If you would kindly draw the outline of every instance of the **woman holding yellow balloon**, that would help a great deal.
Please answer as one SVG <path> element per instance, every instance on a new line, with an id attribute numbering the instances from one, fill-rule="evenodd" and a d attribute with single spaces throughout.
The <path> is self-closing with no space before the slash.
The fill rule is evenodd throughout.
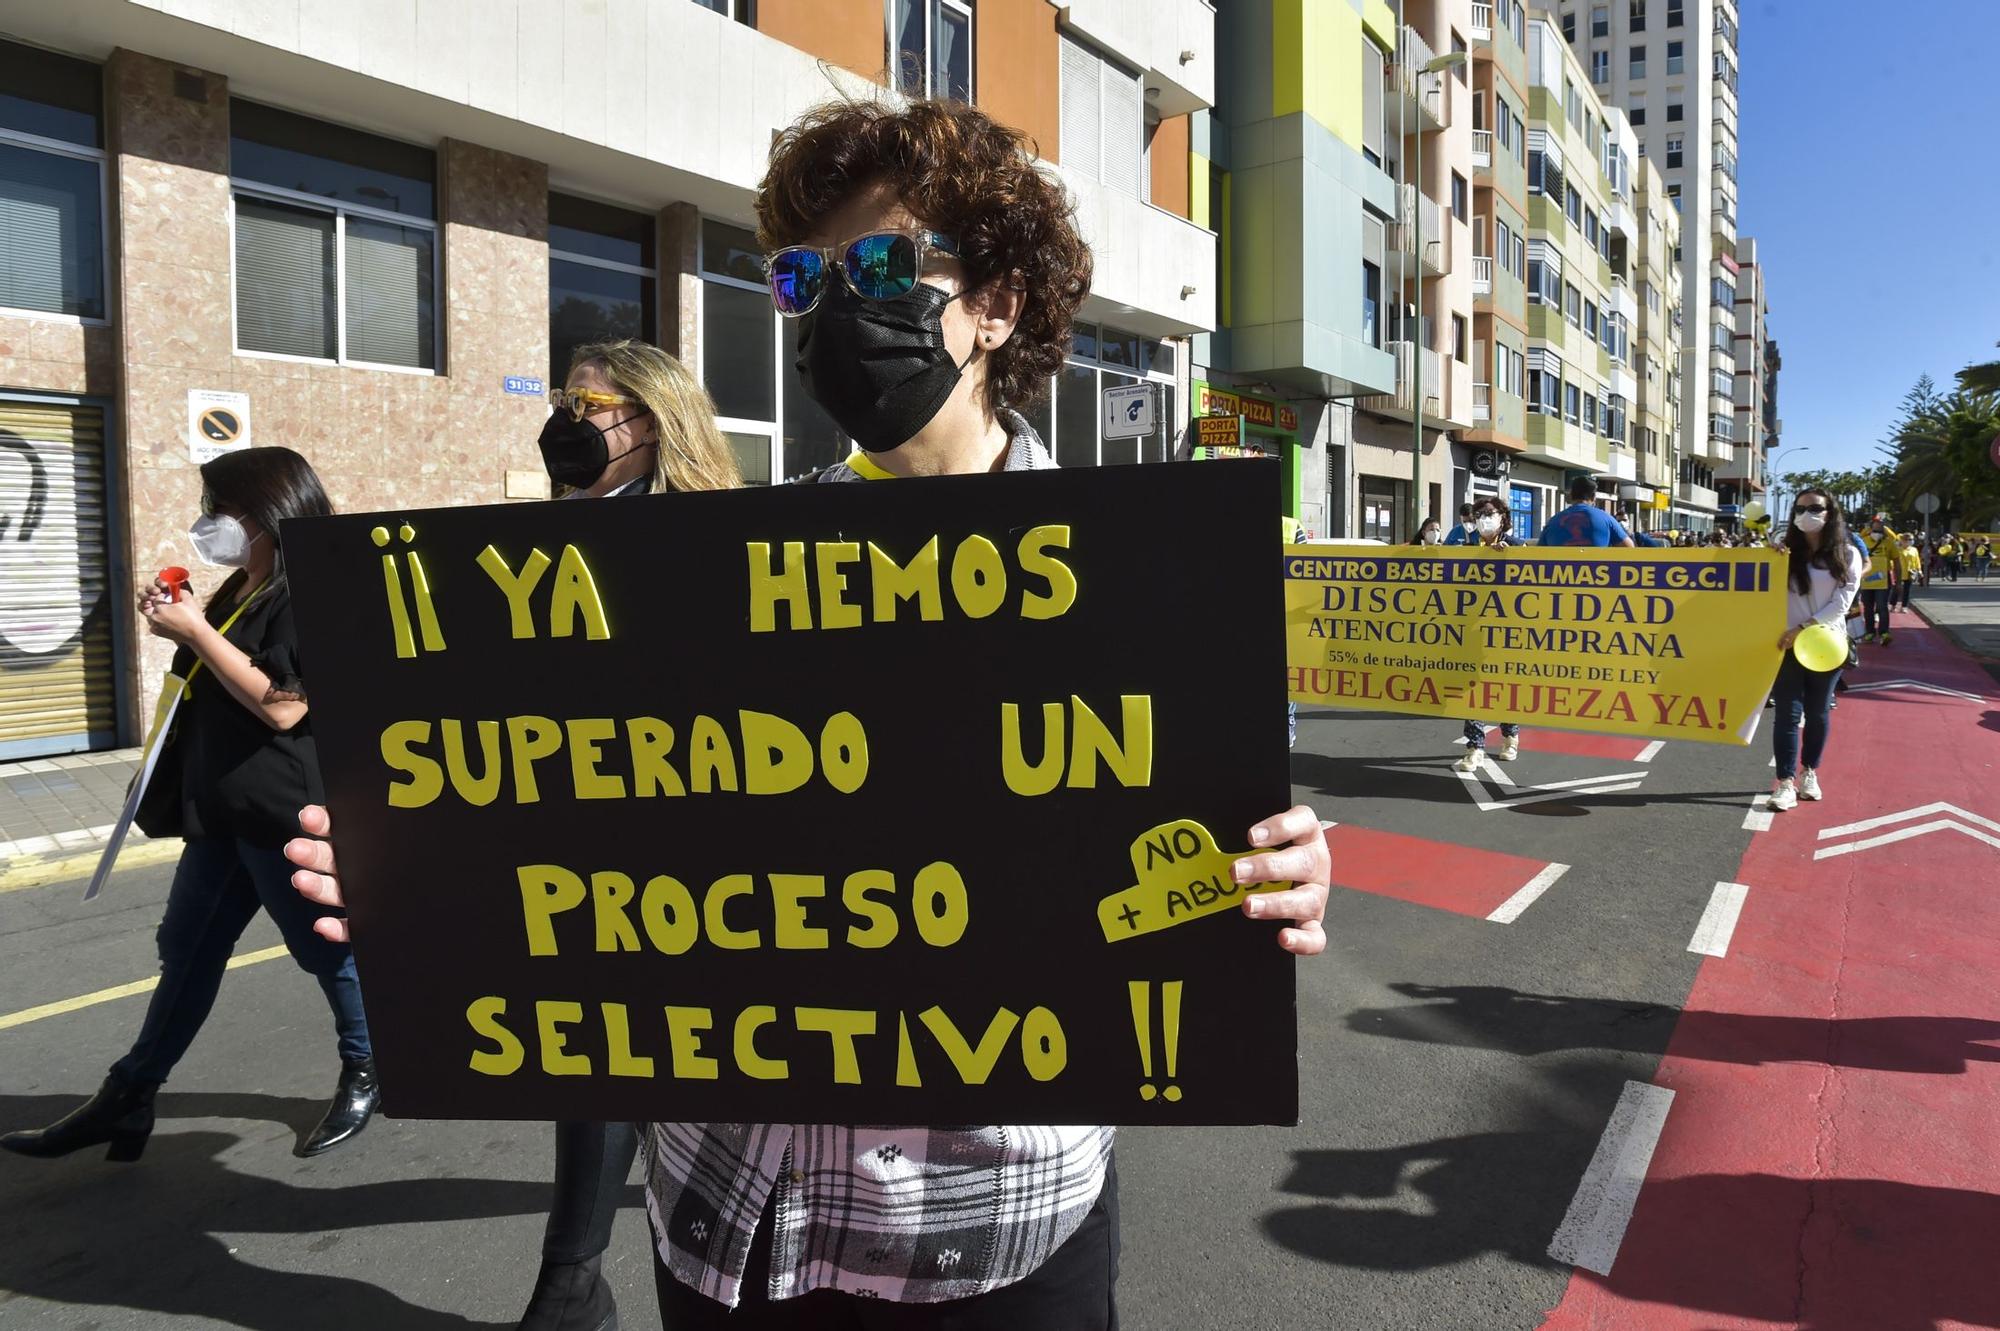
<path id="1" fill-rule="evenodd" d="M 1844 620 L 1859 588 L 1864 561 L 1851 541 L 1839 508 L 1824 491 L 1807 490 L 1797 495 L 1782 545 L 1788 555 L 1787 588 L 1787 630 L 1777 642 L 1783 657 L 1772 692 L 1777 716 L 1772 730 L 1776 776 L 1768 804 L 1774 811 L 1790 810 L 1800 801 L 1823 798 L 1817 772 L 1825 749 L 1834 684 L 1849 655 Z"/>

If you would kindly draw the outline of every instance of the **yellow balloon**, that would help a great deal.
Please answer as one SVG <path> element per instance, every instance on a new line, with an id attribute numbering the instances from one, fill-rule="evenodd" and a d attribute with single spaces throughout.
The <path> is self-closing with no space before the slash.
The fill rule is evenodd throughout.
<path id="1" fill-rule="evenodd" d="M 1848 644 L 1843 634 L 1824 625 L 1815 624 L 1801 631 L 1794 640 L 1791 650 L 1796 659 L 1808 669 L 1817 672 L 1830 672 L 1844 665 L 1848 657 Z"/>
<path id="2" fill-rule="evenodd" d="M 1764 517 L 1766 511 L 1765 506 L 1761 501 L 1752 500 L 1742 506 L 1741 513 L 1742 518 L 1750 523 L 1756 523 Z"/>

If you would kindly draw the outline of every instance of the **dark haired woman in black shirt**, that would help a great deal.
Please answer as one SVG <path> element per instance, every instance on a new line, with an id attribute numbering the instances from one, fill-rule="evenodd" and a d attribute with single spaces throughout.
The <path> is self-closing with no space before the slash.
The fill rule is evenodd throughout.
<path id="1" fill-rule="evenodd" d="M 137 1160 L 154 1125 L 154 1095 L 194 1039 L 212 1007 L 234 945 L 261 905 L 276 921 L 296 962 L 319 981 L 332 1010 L 342 1068 L 333 1104 L 295 1154 L 317 1155 L 362 1130 L 380 1099 L 351 947 L 316 934 L 314 920 L 329 913 L 294 892 L 282 847 L 300 832 L 295 811 L 323 799 L 277 530 L 286 518 L 330 514 L 331 506 L 311 465 L 292 450 L 269 446 L 226 454 L 202 466 L 202 513 L 189 535 L 205 564 L 235 568 L 202 610 L 156 579 L 137 599 L 152 633 L 178 644 L 171 674 L 188 683 L 156 781 L 180 778 L 179 822 L 185 845 L 157 936 L 163 971 L 137 1039 L 89 1102 L 49 1127 L 0 1136 L 0 1146 L 26 1156 L 56 1156 L 108 1142 L 110 1160 Z"/>

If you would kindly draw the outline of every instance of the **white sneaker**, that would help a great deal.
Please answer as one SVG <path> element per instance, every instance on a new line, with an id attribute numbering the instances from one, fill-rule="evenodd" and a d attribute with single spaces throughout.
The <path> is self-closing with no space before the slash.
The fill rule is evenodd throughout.
<path id="1" fill-rule="evenodd" d="M 1454 765 L 1456 771 L 1466 773 L 1477 772 L 1483 764 L 1485 756 L 1484 748 L 1469 748 L 1466 752 Z"/>
<path id="2" fill-rule="evenodd" d="M 1518 737 L 1509 736 L 1504 738 L 1503 746 L 1497 756 L 1498 761 L 1512 762 L 1518 758 L 1519 750 L 1519 744 Z"/>
<path id="3" fill-rule="evenodd" d="M 1787 779 L 1776 782 L 1768 801 L 1770 808 L 1775 811 L 1786 811 L 1794 809 L 1798 802 L 1798 794 L 1793 780 Z"/>
<path id="4" fill-rule="evenodd" d="M 1823 799 L 1821 788 L 1815 770 L 1803 768 L 1798 779 L 1797 795 L 1801 800 L 1816 801 Z"/>

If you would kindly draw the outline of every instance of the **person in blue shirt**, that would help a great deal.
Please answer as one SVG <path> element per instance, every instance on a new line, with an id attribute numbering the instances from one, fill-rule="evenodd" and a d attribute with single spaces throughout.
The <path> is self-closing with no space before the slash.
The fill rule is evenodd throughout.
<path id="1" fill-rule="evenodd" d="M 1478 543 L 1473 529 L 1474 517 L 1474 506 L 1468 503 L 1461 505 L 1458 516 L 1460 521 L 1445 538 L 1444 545 L 1463 545 L 1469 542 Z"/>
<path id="2" fill-rule="evenodd" d="M 1597 493 L 1596 481 L 1587 475 L 1578 477 L 1571 482 L 1568 491 L 1570 506 L 1555 514 L 1544 528 L 1538 543 L 1543 546 L 1612 546 L 1633 547 L 1634 541 L 1624 526 L 1594 503 Z"/>

